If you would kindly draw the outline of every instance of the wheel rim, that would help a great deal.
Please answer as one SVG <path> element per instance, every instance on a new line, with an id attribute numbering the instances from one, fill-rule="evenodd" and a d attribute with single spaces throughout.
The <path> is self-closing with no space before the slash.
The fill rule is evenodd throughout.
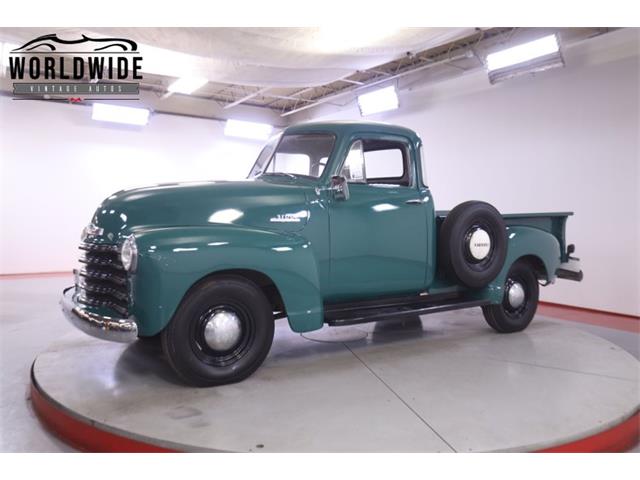
<path id="1" fill-rule="evenodd" d="M 505 292 L 503 302 L 503 308 L 508 315 L 512 317 L 519 317 L 527 308 L 529 301 L 529 294 L 524 280 L 518 277 L 509 277 L 505 284 Z"/>
<path id="2" fill-rule="evenodd" d="M 203 336 L 208 347 L 215 351 L 223 352 L 229 350 L 237 344 L 242 334 L 242 324 L 235 312 L 221 309 L 215 311 L 205 320 Z"/>
<path id="3" fill-rule="evenodd" d="M 516 309 L 520 307 L 524 303 L 525 299 L 525 295 L 524 288 L 520 282 L 513 281 L 507 291 L 507 300 L 512 308 Z"/>
<path id="4" fill-rule="evenodd" d="M 465 259 L 472 269 L 478 271 L 482 271 L 492 262 L 495 243 L 491 228 L 487 225 L 481 223 L 477 223 L 468 228 L 463 237 L 463 250 Z"/>
<path id="5" fill-rule="evenodd" d="M 243 357 L 250 349 L 255 338 L 256 329 L 252 318 L 244 307 L 240 305 L 223 304 L 212 307 L 205 311 L 192 326 L 190 330 L 190 338 L 192 349 L 200 360 L 212 366 L 225 367 L 233 364 Z"/>

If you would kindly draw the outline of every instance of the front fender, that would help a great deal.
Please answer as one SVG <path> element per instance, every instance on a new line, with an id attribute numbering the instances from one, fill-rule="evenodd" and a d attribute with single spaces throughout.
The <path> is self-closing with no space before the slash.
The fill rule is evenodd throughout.
<path id="1" fill-rule="evenodd" d="M 561 262 L 561 247 L 557 238 L 550 233 L 534 227 L 518 226 L 507 226 L 508 250 L 503 268 L 496 278 L 486 287 L 474 294 L 476 298 L 489 299 L 493 303 L 500 303 L 503 298 L 505 284 L 508 272 L 514 262 L 523 256 L 534 256 L 541 260 L 545 267 L 547 274 L 546 280 L 550 282 L 555 279 L 555 273 Z"/>
<path id="2" fill-rule="evenodd" d="M 297 332 L 319 329 L 323 323 L 323 313 L 316 260 L 309 241 L 296 234 L 231 225 L 212 225 L 207 226 L 159 228 L 135 232 L 138 249 L 138 265 L 133 280 L 133 313 L 138 323 L 140 334 L 144 336 L 155 335 L 167 325 L 187 291 L 200 279 L 215 272 L 233 269 L 248 269 L 263 273 L 273 280 L 283 299 L 291 328 Z"/>

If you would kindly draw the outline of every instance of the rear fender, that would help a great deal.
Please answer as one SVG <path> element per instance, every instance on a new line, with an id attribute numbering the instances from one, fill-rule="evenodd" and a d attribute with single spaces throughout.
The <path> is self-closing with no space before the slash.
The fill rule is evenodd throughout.
<path id="1" fill-rule="evenodd" d="M 132 311 L 137 320 L 140 334 L 144 336 L 155 335 L 167 325 L 188 290 L 201 279 L 216 272 L 241 269 L 256 271 L 268 276 L 277 287 L 283 300 L 291 328 L 298 333 L 323 327 L 323 312 L 316 261 L 309 242 L 300 235 L 231 225 L 213 225 L 200 227 L 175 227 L 135 231 L 138 248 L 138 266 L 132 282 L 134 303 Z"/>
<path id="2" fill-rule="evenodd" d="M 530 256 L 538 258 L 544 266 L 546 271 L 546 280 L 552 283 L 555 279 L 555 273 L 561 262 L 561 247 L 559 241 L 553 234 L 537 228 L 522 226 L 507 226 L 508 250 L 504 265 L 497 277 L 486 287 L 478 291 L 474 292 L 472 296 L 481 299 L 487 299 L 496 304 L 502 302 L 504 291 L 504 286 L 509 270 L 514 262 L 523 257 Z"/>

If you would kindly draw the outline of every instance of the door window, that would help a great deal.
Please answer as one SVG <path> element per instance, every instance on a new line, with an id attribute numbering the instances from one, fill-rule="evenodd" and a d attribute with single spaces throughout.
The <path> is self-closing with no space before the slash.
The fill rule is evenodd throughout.
<path id="1" fill-rule="evenodd" d="M 353 142 L 343 166 L 341 173 L 349 182 L 367 183 L 372 185 L 379 184 L 386 184 L 406 186 L 411 186 L 409 150 L 406 143 L 400 141 L 373 139 L 362 139 Z"/>

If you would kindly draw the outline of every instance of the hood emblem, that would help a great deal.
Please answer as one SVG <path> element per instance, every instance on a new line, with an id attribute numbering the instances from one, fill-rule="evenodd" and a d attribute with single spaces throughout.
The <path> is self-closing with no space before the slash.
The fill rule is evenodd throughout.
<path id="1" fill-rule="evenodd" d="M 270 217 L 270 222 L 279 223 L 298 223 L 302 221 L 307 219 L 308 214 L 305 210 L 294 213 L 277 214 L 275 217 Z"/>

